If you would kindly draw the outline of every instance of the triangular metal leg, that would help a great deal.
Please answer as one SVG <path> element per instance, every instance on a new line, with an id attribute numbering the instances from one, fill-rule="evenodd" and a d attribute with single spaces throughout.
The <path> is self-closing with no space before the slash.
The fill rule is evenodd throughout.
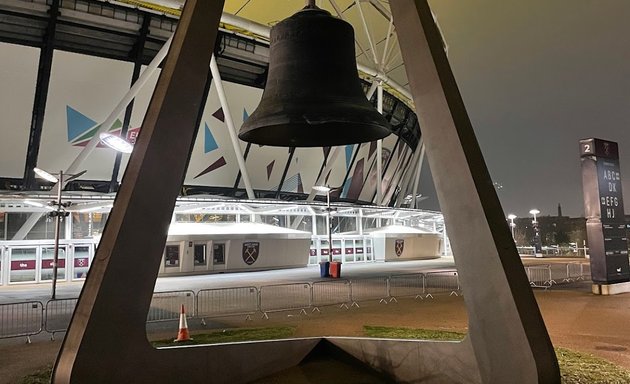
<path id="1" fill-rule="evenodd" d="M 186 169 L 197 129 L 211 54 L 213 50 L 223 1 L 187 0 L 169 55 L 163 69 L 103 236 L 53 372 L 53 383 L 186 382 L 240 383 L 249 381 L 297 364 L 320 340 L 310 339 L 156 350 L 146 341 L 145 322 L 174 206 Z M 426 150 L 455 256 L 469 314 L 469 336 L 462 343 L 431 343 L 353 339 L 340 339 L 334 343 L 382 371 L 403 377 L 409 382 L 431 377 L 434 382 L 528 383 L 533 382 L 555 383 L 560 381 L 554 352 L 510 234 L 443 49 L 441 38 L 426 0 L 397 0 L 390 3 L 426 146 Z"/>

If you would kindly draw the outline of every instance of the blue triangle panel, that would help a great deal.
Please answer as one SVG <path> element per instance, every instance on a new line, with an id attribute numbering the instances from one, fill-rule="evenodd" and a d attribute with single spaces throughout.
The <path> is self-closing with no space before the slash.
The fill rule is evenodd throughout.
<path id="1" fill-rule="evenodd" d="M 207 124 L 208 123 L 204 123 L 205 128 L 204 131 L 204 153 L 208 153 L 214 150 L 218 149 L 218 145 L 216 141 Z"/>
<path id="2" fill-rule="evenodd" d="M 348 169 L 350 165 L 351 159 L 353 153 L 354 145 L 346 145 L 345 151 L 346 155 L 346 170 Z"/>
<path id="3" fill-rule="evenodd" d="M 249 115 L 246 109 L 244 107 L 243 112 L 243 122 L 245 122 L 249 117 Z"/>
<path id="4" fill-rule="evenodd" d="M 66 107 L 67 117 L 67 127 L 68 141 L 72 141 L 96 125 L 98 123 L 84 115 L 71 107 L 67 105 Z"/>

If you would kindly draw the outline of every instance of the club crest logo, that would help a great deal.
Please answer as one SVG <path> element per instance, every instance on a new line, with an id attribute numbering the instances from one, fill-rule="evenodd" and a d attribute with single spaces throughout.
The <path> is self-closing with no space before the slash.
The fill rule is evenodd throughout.
<path id="1" fill-rule="evenodd" d="M 244 261 L 247 265 L 251 265 L 255 263 L 259 255 L 259 242 L 244 242 L 242 250 L 242 257 Z"/>
<path id="2" fill-rule="evenodd" d="M 402 255 L 404 248 L 404 239 L 396 239 L 395 242 L 395 252 L 397 256 L 398 257 L 400 257 Z"/>

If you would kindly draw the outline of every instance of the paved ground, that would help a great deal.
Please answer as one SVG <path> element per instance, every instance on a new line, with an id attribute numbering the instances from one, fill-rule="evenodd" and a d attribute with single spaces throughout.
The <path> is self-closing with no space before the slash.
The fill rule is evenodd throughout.
<path id="1" fill-rule="evenodd" d="M 590 353 L 605 358 L 630 369 L 630 294 L 604 297 L 591 295 L 590 284 L 582 282 L 556 287 L 546 291 L 536 290 L 535 294 L 554 345 L 566 347 Z M 296 312 L 281 312 L 272 314 L 269 321 L 256 316 L 251 322 L 240 317 L 211 321 L 206 328 L 252 327 L 288 324 L 296 327 L 296 336 L 360 336 L 364 325 L 402 326 L 407 327 L 467 331 L 467 316 L 464 302 L 461 297 L 440 296 L 432 300 L 401 299 L 398 303 L 382 304 L 375 302 L 362 303 L 361 307 L 348 310 L 331 307 L 324 308 L 320 314 L 300 315 Z M 21 377 L 37 368 L 53 363 L 61 341 L 51 341 L 43 335 L 29 345 L 24 344 L 24 339 L 3 340 L 0 344 L 0 383 L 15 383 Z M 186 289 L 242 285 L 245 279 L 253 284 L 267 284 L 271 281 L 319 280 L 317 268 L 310 267 L 305 269 L 267 272 L 256 274 L 228 274 L 212 276 L 159 279 L 155 290 Z M 421 262 L 353 265 L 344 265 L 343 273 L 351 277 L 359 277 L 446 268 L 452 266 L 452 260 L 440 259 Z M 45 298 L 49 293 L 48 287 L 31 287 L 0 288 L 3 303 L 8 301 L 5 296 L 18 299 L 31 298 Z M 177 324 L 164 324 L 153 332 L 151 338 L 160 338 L 176 336 Z M 62 295 L 75 296 L 81 286 L 74 283 L 60 287 Z M 191 320 L 189 324 L 194 333 L 203 329 L 197 320 Z M 540 262 L 532 259 L 524 260 L 525 264 Z"/>

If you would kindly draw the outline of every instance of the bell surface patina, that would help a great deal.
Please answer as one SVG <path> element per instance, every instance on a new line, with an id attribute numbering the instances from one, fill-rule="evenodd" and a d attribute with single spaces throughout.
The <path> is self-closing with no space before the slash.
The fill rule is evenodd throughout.
<path id="1" fill-rule="evenodd" d="M 281 22 L 271 29 L 270 58 L 268 78 L 260 104 L 242 126 L 238 137 L 244 141 L 262 145 L 290 147 L 309 147 L 332 146 L 366 142 L 382 139 L 392 132 L 388 122 L 367 100 L 358 76 L 355 56 L 353 28 L 349 23 L 334 17 L 328 12 L 314 6 L 308 6 Z"/>

